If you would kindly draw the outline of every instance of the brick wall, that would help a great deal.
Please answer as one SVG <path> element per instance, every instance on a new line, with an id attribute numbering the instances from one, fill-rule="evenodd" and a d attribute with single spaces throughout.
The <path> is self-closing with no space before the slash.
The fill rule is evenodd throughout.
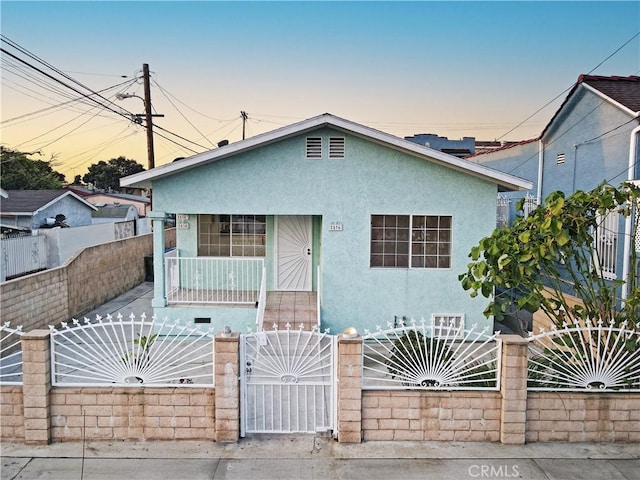
<path id="1" fill-rule="evenodd" d="M 500 409 L 501 401 L 499 392 L 432 392 L 410 391 L 363 391 L 362 423 L 364 440 L 406 440 L 425 441 L 429 440 L 458 441 L 498 441 L 500 437 Z"/>
<path id="2" fill-rule="evenodd" d="M 85 438 L 95 440 L 209 440 L 214 438 L 215 428 L 214 410 L 215 406 L 215 390 L 211 388 L 126 388 L 120 387 L 90 388 L 54 387 L 51 392 L 51 441 L 74 441 L 83 439 L 83 425 Z"/>
<path id="3" fill-rule="evenodd" d="M 603 441 L 630 442 L 640 442 L 640 393 L 618 393 L 612 394 L 598 393 L 546 392 L 529 392 L 527 402 L 527 423 L 526 442 L 547 441 L 592 442 Z"/>
<path id="4" fill-rule="evenodd" d="M 24 441 L 24 418 L 23 395 L 23 390 L 22 386 L 8 386 L 4 385 L 0 387 L 0 440 L 5 441 L 17 440 Z"/>
<path id="5" fill-rule="evenodd" d="M 5 282 L 0 285 L 0 318 L 14 326 L 23 325 L 23 332 L 41 328 L 76 317 L 116 297 L 144 281 L 145 275 L 144 257 L 152 254 L 153 248 L 152 234 L 148 234 L 107 243 L 86 248 L 61 267 L 37 273 Z M 165 231 L 167 247 L 175 245 L 175 228 Z"/>

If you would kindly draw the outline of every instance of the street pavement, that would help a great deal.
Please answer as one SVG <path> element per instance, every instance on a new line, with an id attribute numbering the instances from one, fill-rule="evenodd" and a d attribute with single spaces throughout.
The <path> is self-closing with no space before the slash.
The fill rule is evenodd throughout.
<path id="1" fill-rule="evenodd" d="M 317 479 L 390 480 L 434 479 L 442 480 L 477 479 L 573 480 L 640 480 L 640 444 L 622 443 L 535 443 L 523 445 L 505 445 L 487 442 L 442 442 L 374 441 L 357 444 L 339 444 L 329 436 L 299 435 L 264 435 L 244 437 L 237 443 L 222 443 L 198 441 L 96 441 L 55 443 L 44 447 L 5 442 L 0 445 L 0 479 L 105 480 L 197 480 L 201 479 L 230 480 L 313 480 Z M 146 282 L 110 302 L 82 316 L 94 319 L 96 314 L 152 315 L 153 283 Z"/>

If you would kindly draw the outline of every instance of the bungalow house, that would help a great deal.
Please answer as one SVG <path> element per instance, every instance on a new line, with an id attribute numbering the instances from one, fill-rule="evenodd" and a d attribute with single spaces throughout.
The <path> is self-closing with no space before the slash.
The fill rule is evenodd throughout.
<path id="1" fill-rule="evenodd" d="M 531 182 L 429 148 L 329 114 L 323 114 L 307 120 L 121 179 L 121 186 L 153 189 L 154 278 L 154 314 L 183 322 L 208 323 L 217 330 L 226 325 L 241 331 L 254 326 L 305 328 L 315 326 L 337 332 L 353 326 L 360 332 L 406 319 L 444 320 L 483 327 L 493 325 L 482 314 L 486 301 L 471 297 L 461 288 L 457 275 L 465 271 L 471 247 L 494 229 L 497 192 L 531 189 Z M 165 254 L 163 221 L 173 213 L 177 222 L 176 249 Z M 285 298 L 293 299 L 285 306 Z"/>
<path id="2" fill-rule="evenodd" d="M 581 75 L 551 120 L 537 138 L 476 155 L 467 159 L 482 165 L 530 180 L 534 186 L 531 192 L 516 191 L 500 194 L 499 223 L 513 221 L 515 201 L 528 193 L 529 200 L 527 208 L 533 208 L 554 191 L 561 191 L 568 195 L 577 190 L 589 191 L 605 180 L 616 187 L 624 181 L 637 181 L 640 177 L 640 134 L 640 76 L 618 77 Z M 603 218 L 602 226 L 595 234 L 596 246 L 601 254 L 601 273 L 604 278 L 612 280 L 628 278 L 629 272 L 636 272 L 639 265 L 630 265 L 631 249 L 640 249 L 640 245 L 632 245 L 629 241 L 632 225 L 618 214 L 613 213 Z M 621 288 L 621 298 L 626 298 L 625 286 Z"/>
<path id="3" fill-rule="evenodd" d="M 7 197 L 0 202 L 0 216 L 2 220 L 2 224 L 33 229 L 44 227 L 61 226 L 75 227 L 93 224 L 91 214 L 98 208 L 71 191 L 62 190 L 11 190 L 7 192 Z"/>

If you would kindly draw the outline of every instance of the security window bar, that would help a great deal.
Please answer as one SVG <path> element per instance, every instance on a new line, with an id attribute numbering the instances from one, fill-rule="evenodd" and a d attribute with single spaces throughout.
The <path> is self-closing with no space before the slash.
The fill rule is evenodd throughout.
<path id="1" fill-rule="evenodd" d="M 557 165 L 563 165 L 565 162 L 565 153 L 558 153 L 557 156 Z"/>
<path id="2" fill-rule="evenodd" d="M 345 137 L 329 137 L 329 159 L 345 159 Z"/>
<path id="3" fill-rule="evenodd" d="M 451 267 L 451 238 L 452 216 L 408 215 L 371 215 L 371 226 L 370 266 L 378 268 L 416 268 L 445 269 Z"/>
<path id="4" fill-rule="evenodd" d="M 306 137 L 306 159 L 322 159 L 322 137 Z"/>
<path id="5" fill-rule="evenodd" d="M 264 257 L 266 253 L 265 243 L 266 231 L 266 217 L 262 215 L 231 215 L 216 214 L 212 215 L 198 215 L 198 256 L 230 257 Z"/>

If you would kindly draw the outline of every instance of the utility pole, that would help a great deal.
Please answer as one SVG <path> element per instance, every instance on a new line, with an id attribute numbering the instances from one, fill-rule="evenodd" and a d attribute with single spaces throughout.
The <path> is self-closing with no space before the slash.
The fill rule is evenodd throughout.
<path id="1" fill-rule="evenodd" d="M 143 67 L 144 95 L 145 118 L 146 124 L 148 160 L 148 170 L 154 168 L 155 164 L 154 156 L 153 133 L 152 128 L 153 122 L 152 118 L 153 118 L 151 107 L 151 98 L 149 72 L 149 65 L 145 63 Z"/>
<path id="2" fill-rule="evenodd" d="M 246 111 L 241 111 L 241 116 L 243 120 L 243 124 L 242 137 L 243 141 L 245 138 L 245 132 L 246 122 L 248 118 L 248 113 L 247 115 Z"/>

